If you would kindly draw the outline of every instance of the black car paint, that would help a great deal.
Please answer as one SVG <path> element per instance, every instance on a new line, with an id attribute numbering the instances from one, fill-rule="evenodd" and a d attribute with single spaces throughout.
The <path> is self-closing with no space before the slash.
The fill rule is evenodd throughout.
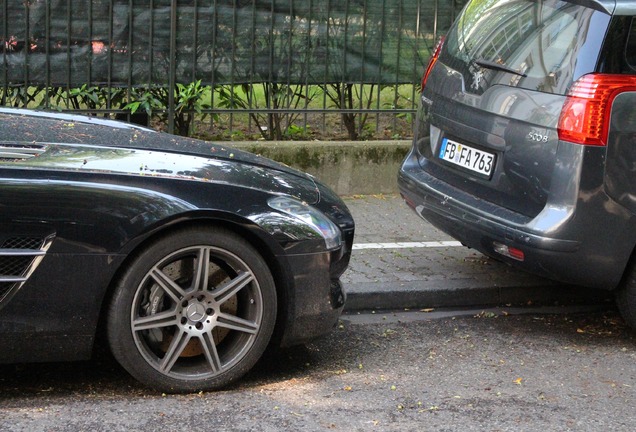
<path id="1" fill-rule="evenodd" d="M 129 257 L 155 236 L 185 224 L 215 224 L 229 227 L 248 239 L 266 259 L 277 282 L 281 303 L 276 342 L 285 345 L 299 343 L 328 331 L 342 311 L 342 290 L 337 279 L 346 268 L 350 256 L 354 225 L 344 203 L 327 188 L 308 176 L 265 159 L 214 144 L 169 136 L 138 128 L 64 115 L 32 116 L 25 112 L 0 111 L 0 139 L 3 145 L 19 150 L 25 147 L 37 147 L 42 151 L 36 158 L 0 160 L 0 246 L 6 237 L 54 235 L 54 240 L 44 259 L 28 281 L 0 303 L 0 362 L 69 360 L 87 358 L 91 353 L 103 305 L 112 282 Z M 305 227 L 269 207 L 266 200 L 277 195 L 291 195 L 310 203 L 331 217 L 343 232 L 343 247 L 336 251 L 326 251 L 322 240 Z"/>

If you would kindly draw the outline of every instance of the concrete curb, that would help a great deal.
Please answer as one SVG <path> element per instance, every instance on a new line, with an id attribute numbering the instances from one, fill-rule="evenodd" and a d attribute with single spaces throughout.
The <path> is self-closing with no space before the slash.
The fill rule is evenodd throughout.
<path id="1" fill-rule="evenodd" d="M 337 141 L 287 141 L 229 142 L 229 146 L 269 158 L 313 175 L 325 183 L 340 195 L 355 195 L 393 193 L 397 192 L 397 175 L 400 165 L 411 146 L 411 140 L 389 141 L 343 142 Z"/>
<path id="2" fill-rule="evenodd" d="M 613 303 L 613 296 L 605 291 L 574 287 L 564 286 L 548 281 L 543 285 L 513 285 L 500 287 L 490 286 L 486 284 L 477 285 L 473 283 L 446 281 L 443 286 L 418 281 L 410 284 L 395 283 L 381 284 L 351 284 L 344 286 L 347 291 L 346 312 L 377 310 L 392 310 L 440 308 L 485 307 L 532 305 L 573 305 Z"/>

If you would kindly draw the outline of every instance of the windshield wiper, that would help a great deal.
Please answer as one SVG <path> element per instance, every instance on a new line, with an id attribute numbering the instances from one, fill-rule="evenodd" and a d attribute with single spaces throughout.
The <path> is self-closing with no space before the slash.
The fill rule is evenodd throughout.
<path id="1" fill-rule="evenodd" d="M 477 59 L 472 62 L 482 67 L 489 69 L 505 72 L 517 75 L 525 78 L 528 75 L 504 65 L 498 63 L 483 59 Z"/>

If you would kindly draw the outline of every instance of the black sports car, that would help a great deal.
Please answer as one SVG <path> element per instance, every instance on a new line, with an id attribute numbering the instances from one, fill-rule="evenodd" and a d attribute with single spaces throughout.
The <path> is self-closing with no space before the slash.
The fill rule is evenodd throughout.
<path id="1" fill-rule="evenodd" d="M 338 279 L 349 264 L 355 224 L 346 206 L 329 188 L 307 175 L 260 157 L 206 142 L 177 137 L 125 124 L 85 117 L 0 108 L 0 363 L 79 360 L 91 357 L 99 329 L 104 329 L 110 350 L 123 367 L 144 384 L 163 391 L 182 392 L 219 388 L 241 377 L 254 365 L 269 344 L 284 346 L 301 343 L 329 331 L 337 321 L 346 297 Z"/>

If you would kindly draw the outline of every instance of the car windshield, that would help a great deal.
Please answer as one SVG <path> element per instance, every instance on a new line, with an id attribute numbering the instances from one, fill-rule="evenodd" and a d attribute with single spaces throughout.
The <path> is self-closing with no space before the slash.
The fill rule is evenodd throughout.
<path id="1" fill-rule="evenodd" d="M 534 90 L 564 95 L 570 84 L 579 77 L 595 70 L 601 46 L 610 18 L 607 14 L 571 2 L 551 0 L 536 1 L 532 0 L 473 0 L 467 6 L 448 35 L 444 50 L 447 56 L 444 60 L 449 66 L 464 73 L 469 83 L 476 73 L 480 74 L 481 89 L 474 86 L 473 90 L 478 93 L 495 84 L 512 85 Z"/>

